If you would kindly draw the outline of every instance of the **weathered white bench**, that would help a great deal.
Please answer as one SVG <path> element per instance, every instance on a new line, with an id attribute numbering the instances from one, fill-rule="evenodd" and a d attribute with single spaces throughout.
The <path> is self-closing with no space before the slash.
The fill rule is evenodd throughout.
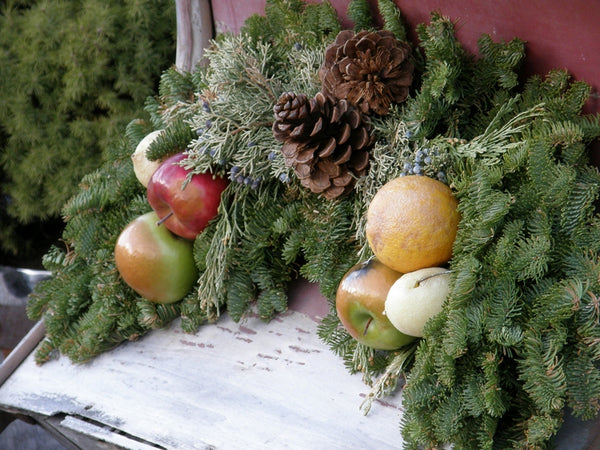
<path id="1" fill-rule="evenodd" d="M 65 356 L 38 367 L 30 352 L 43 335 L 43 326 L 35 327 L 5 362 L 10 366 L 19 365 L 0 387 L 0 409 L 32 417 L 63 440 L 85 449 L 99 448 L 101 442 L 128 449 L 280 448 L 301 449 L 402 448 L 399 426 L 401 415 L 401 394 L 376 401 L 367 417 L 359 408 L 369 390 L 359 375 L 349 375 L 341 360 L 316 336 L 317 321 L 327 312 L 327 304 L 315 285 L 300 281 L 291 286 L 289 310 L 267 324 L 254 316 L 237 324 L 225 315 L 217 323 L 204 326 L 195 334 L 183 333 L 177 320 L 167 329 L 154 331 L 136 342 L 126 343 L 82 365 L 74 365 Z M 26 357 L 18 362 L 19 353 Z"/>

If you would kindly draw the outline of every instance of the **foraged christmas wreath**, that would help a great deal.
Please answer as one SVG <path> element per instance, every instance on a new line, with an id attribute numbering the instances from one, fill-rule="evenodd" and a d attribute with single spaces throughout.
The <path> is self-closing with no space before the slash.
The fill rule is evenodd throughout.
<path id="1" fill-rule="evenodd" d="M 162 78 L 159 95 L 146 101 L 147 117 L 130 122 L 122 146 L 112 149 L 103 167 L 83 178 L 79 192 L 65 206 L 64 248 L 53 247 L 43 261 L 54 277 L 38 285 L 27 308 L 31 319 L 44 319 L 48 335 L 35 355 L 41 364 L 57 351 L 80 363 L 127 340 L 132 340 L 179 317 L 187 333 L 227 312 L 237 322 L 252 309 L 266 320 L 287 309 L 287 284 L 299 275 L 317 283 L 331 304 L 331 312 L 319 326 L 319 335 L 353 372 L 361 372 L 372 389 L 364 406 L 368 410 L 370 400 L 393 391 L 404 379 L 402 433 L 409 448 L 451 443 L 458 448 L 545 447 L 560 428 L 566 408 L 582 419 L 596 417 L 600 403 L 600 258 L 600 223 L 595 206 L 600 186 L 600 172 L 588 162 L 587 145 L 600 135 L 600 118 L 581 114 L 591 88 L 559 70 L 518 83 L 518 70 L 525 57 L 525 44 L 518 39 L 497 44 L 487 35 L 480 37 L 478 59 L 466 52 L 454 36 L 454 24 L 438 12 L 431 13 L 430 23 L 418 26 L 419 47 L 409 42 L 398 8 L 389 0 L 378 1 L 383 27 L 375 29 L 366 1 L 351 1 L 348 12 L 356 31 L 342 30 L 332 5 L 269 0 L 265 15 L 249 17 L 239 35 L 221 34 L 206 51 L 207 65 L 189 74 L 167 69 Z M 380 189 L 393 179 L 425 176 L 449 187 L 457 200 L 460 220 L 448 263 L 449 293 L 441 311 L 427 322 L 422 337 L 391 351 L 360 344 L 340 323 L 334 302 L 341 279 L 355 264 L 373 260 L 366 229 L 367 208 Z M 140 141 L 156 129 L 145 155 L 150 162 L 183 152 L 188 157 L 179 164 L 192 174 L 208 173 L 229 179 L 216 215 L 190 244 L 195 273 L 192 287 L 182 300 L 169 303 L 150 302 L 125 283 L 116 267 L 114 251 L 119 234 L 132 220 L 151 211 L 144 186 L 137 180 L 130 157 Z"/>

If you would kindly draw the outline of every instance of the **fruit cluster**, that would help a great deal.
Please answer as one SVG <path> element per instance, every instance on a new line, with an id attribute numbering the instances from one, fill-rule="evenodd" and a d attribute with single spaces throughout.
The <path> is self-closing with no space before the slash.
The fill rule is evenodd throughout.
<path id="1" fill-rule="evenodd" d="M 153 210 L 135 219 L 125 227 L 118 237 L 115 249 L 115 262 L 122 279 L 135 291 L 147 300 L 158 303 L 172 303 L 180 300 L 190 291 L 197 279 L 198 274 L 193 257 L 193 241 L 217 215 L 222 193 L 230 181 L 209 173 L 193 174 L 183 166 L 187 157 L 186 153 L 179 153 L 160 161 L 152 161 L 147 158 L 146 153 L 151 143 L 162 134 L 160 130 L 151 133 L 140 142 L 132 156 L 135 174 L 141 184 L 147 188 L 147 200 Z"/>
<path id="2" fill-rule="evenodd" d="M 351 336 L 363 345 L 382 350 L 396 350 L 423 336 L 423 328 L 428 320 L 440 312 L 450 289 L 450 270 L 445 266 L 450 259 L 459 221 L 458 203 L 449 187 L 440 181 L 426 176 L 404 175 L 387 182 L 376 194 L 369 205 L 367 213 L 367 241 L 375 257 L 351 267 L 339 284 L 336 296 L 336 310 L 341 323 Z"/>

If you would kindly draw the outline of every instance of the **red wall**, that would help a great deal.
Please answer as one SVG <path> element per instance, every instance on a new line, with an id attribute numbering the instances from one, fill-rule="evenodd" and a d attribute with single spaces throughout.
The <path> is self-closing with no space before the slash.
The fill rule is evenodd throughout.
<path id="1" fill-rule="evenodd" d="M 470 0 L 455 1 L 433 0 L 395 0 L 412 31 L 416 24 L 428 22 L 431 11 L 437 10 L 457 23 L 457 37 L 469 51 L 476 52 L 476 41 L 482 33 L 490 34 L 495 41 L 507 41 L 515 37 L 527 41 L 526 74 L 536 73 L 544 74 L 553 68 L 566 68 L 577 79 L 585 81 L 591 85 L 594 91 L 594 96 L 587 105 L 586 112 L 600 112 L 600 99 L 597 94 L 600 89 L 600 0 Z M 237 31 L 250 14 L 264 12 L 265 0 L 212 0 L 214 18 L 218 31 Z M 350 0 L 330 0 L 343 18 Z M 345 20 L 344 25 L 350 27 L 351 23 Z M 372 5 L 376 5 L 376 0 L 371 0 Z"/>
<path id="2" fill-rule="evenodd" d="M 600 100 L 597 95 L 600 90 L 600 2 L 595 0 L 467 0 L 450 2 L 441 0 L 396 0 L 410 26 L 428 21 L 429 11 L 438 10 L 458 23 L 456 36 L 472 53 L 477 51 L 476 41 L 481 34 L 490 34 L 495 41 L 507 41 L 517 37 L 527 42 L 526 74 L 545 74 L 553 68 L 566 69 L 577 79 L 582 80 L 591 85 L 595 95 L 587 107 L 590 112 L 600 112 Z"/>

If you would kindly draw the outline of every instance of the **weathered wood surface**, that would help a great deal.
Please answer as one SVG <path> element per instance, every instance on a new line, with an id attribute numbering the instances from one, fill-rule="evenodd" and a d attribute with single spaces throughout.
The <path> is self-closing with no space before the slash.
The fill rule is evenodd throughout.
<path id="1" fill-rule="evenodd" d="M 197 63 L 201 62 L 204 51 L 208 46 L 210 40 L 214 35 L 210 0 L 176 0 L 177 32 L 176 67 L 185 72 L 192 72 Z"/>
<path id="2" fill-rule="evenodd" d="M 376 402 L 366 417 L 359 408 L 368 389 L 359 375 L 350 375 L 340 360 L 316 337 L 317 317 L 327 308 L 314 285 L 300 285 L 290 298 L 290 310 L 266 324 L 255 316 L 236 324 L 226 315 L 216 324 L 204 326 L 195 335 L 182 332 L 177 320 L 167 329 L 154 331 L 137 342 L 125 344 L 83 365 L 73 365 L 64 357 L 37 367 L 31 354 L 0 388 L 0 409 L 20 410 L 44 416 L 65 415 L 62 425 L 68 428 L 86 423 L 97 432 L 103 424 L 116 429 L 98 439 L 111 442 L 111 436 L 123 446 L 124 436 L 137 439 L 136 449 L 151 444 L 170 449 L 223 448 L 282 448 L 303 449 L 402 448 L 399 426 L 401 415 L 400 394 Z"/>

